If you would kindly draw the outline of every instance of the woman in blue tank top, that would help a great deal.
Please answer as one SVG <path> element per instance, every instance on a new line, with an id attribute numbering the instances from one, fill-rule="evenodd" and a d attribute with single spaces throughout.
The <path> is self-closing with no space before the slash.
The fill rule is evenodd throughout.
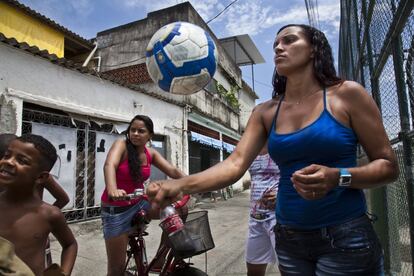
<path id="1" fill-rule="evenodd" d="M 159 204 L 171 197 L 183 192 L 188 194 L 219 189 L 231 184 L 242 176 L 268 139 L 268 153 L 280 168 L 280 180 L 276 206 L 277 225 L 275 227 L 276 247 L 281 275 L 383 275 L 383 259 L 381 247 L 366 212 L 366 206 L 363 189 L 374 188 L 389 183 L 398 176 L 398 165 L 382 123 L 380 113 L 373 100 L 361 85 L 351 81 L 344 81 L 336 76 L 331 48 L 324 34 L 315 28 L 305 25 L 288 25 L 279 30 L 274 45 L 276 67 L 273 82 L 274 91 L 272 99 L 259 105 L 253 110 L 245 131 L 234 152 L 224 161 L 205 171 L 179 179 L 152 183 L 148 192 L 155 202 Z M 371 160 L 368 164 L 360 166 L 356 165 L 356 149 L 358 142 Z"/>

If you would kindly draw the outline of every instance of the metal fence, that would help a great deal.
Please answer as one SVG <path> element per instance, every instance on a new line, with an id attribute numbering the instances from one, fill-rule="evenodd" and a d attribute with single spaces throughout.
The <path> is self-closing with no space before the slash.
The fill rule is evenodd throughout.
<path id="1" fill-rule="evenodd" d="M 413 275 L 414 240 L 413 169 L 414 134 L 413 130 L 414 94 L 414 0 L 341 0 L 341 17 L 338 67 L 342 78 L 356 80 L 364 86 L 376 102 L 381 111 L 384 125 L 397 155 L 400 169 L 400 175 L 398 180 L 386 187 L 365 191 L 369 210 L 379 217 L 374 226 L 381 239 L 385 254 L 385 267 L 387 275 Z M 362 164 L 366 158 L 362 150 L 359 159 Z"/>

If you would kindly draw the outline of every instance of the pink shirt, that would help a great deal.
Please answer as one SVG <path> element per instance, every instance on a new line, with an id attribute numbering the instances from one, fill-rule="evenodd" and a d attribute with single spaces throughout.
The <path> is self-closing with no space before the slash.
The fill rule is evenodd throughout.
<path id="1" fill-rule="evenodd" d="M 146 155 L 147 164 L 141 166 L 141 173 L 142 181 L 135 181 L 131 178 L 129 165 L 128 162 L 128 157 L 120 163 L 116 171 L 116 180 L 117 188 L 125 190 L 127 194 L 133 193 L 135 189 L 140 188 L 144 188 L 143 184 L 150 176 L 152 159 L 148 149 L 144 146 L 144 151 Z M 135 204 L 142 199 L 140 198 L 132 200 L 118 201 L 109 200 L 107 189 L 105 189 L 101 197 L 101 202 L 107 205 L 118 206 L 126 206 Z"/>

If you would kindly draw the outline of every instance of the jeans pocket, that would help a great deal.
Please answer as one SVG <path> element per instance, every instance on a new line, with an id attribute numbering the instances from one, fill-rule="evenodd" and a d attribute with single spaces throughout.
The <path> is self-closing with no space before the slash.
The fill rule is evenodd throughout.
<path id="1" fill-rule="evenodd" d="M 373 245 L 373 241 L 366 228 L 359 228 L 351 229 L 347 228 L 349 229 L 344 229 L 339 231 L 335 231 L 330 235 L 331 243 L 332 247 L 343 252 L 356 252 L 354 253 L 361 252 L 359 253 L 370 251 Z"/>

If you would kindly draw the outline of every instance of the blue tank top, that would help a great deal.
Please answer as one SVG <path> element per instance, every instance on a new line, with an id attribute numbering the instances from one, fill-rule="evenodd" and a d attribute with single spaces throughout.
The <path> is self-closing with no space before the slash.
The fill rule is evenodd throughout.
<path id="1" fill-rule="evenodd" d="M 329 112 L 326 107 L 326 91 L 324 88 L 323 95 L 324 108 L 319 117 L 311 124 L 299 130 L 286 134 L 276 134 L 276 120 L 284 97 L 283 95 L 277 107 L 268 139 L 268 152 L 279 167 L 281 174 L 276 206 L 276 216 L 279 223 L 302 229 L 315 229 L 327 226 L 339 224 L 360 216 L 366 212 L 366 204 L 364 195 L 362 190 L 339 187 L 334 188 L 323 198 L 316 200 L 306 200 L 299 195 L 294 188 L 290 179 L 294 172 L 312 164 L 318 164 L 330 167 L 347 168 L 356 166 L 356 155 L 357 139 L 353 130 L 336 120 Z"/>

